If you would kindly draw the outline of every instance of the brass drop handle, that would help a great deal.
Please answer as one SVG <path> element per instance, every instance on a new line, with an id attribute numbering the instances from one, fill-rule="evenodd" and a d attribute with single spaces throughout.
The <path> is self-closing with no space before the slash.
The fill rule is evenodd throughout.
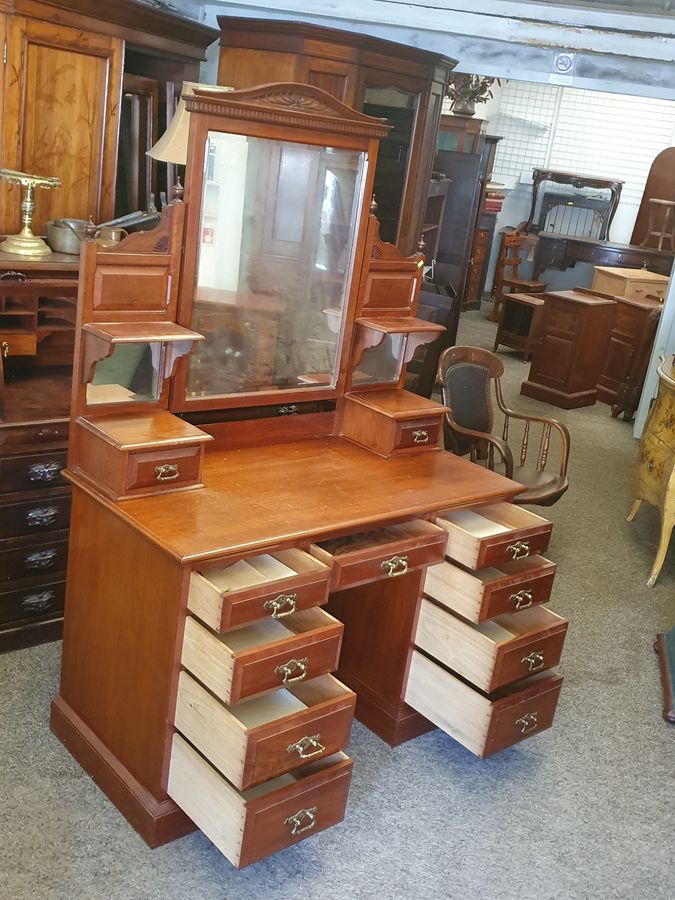
<path id="1" fill-rule="evenodd" d="M 48 506 L 46 507 L 39 507 L 28 511 L 26 515 L 26 522 L 29 527 L 46 526 L 53 524 L 59 511 L 59 507 L 55 506 Z"/>
<path id="2" fill-rule="evenodd" d="M 283 618 L 294 613 L 296 609 L 297 593 L 291 593 L 289 594 L 282 594 L 273 599 L 271 598 L 264 602 L 263 607 L 266 611 L 270 612 L 272 618 L 279 619 Z"/>
<path id="3" fill-rule="evenodd" d="M 381 567 L 388 577 L 397 577 L 406 574 L 408 570 L 408 559 L 407 555 L 396 555 L 381 562 Z"/>
<path id="4" fill-rule="evenodd" d="M 0 280 L 6 281 L 10 281 L 25 282 L 29 280 L 25 273 L 13 270 L 9 270 L 1 275 L 0 276 Z"/>
<path id="5" fill-rule="evenodd" d="M 282 676 L 282 684 L 289 684 L 303 680 L 307 676 L 308 662 L 308 657 L 300 659 L 291 659 L 275 668 L 275 674 Z"/>
<path id="6" fill-rule="evenodd" d="M 174 464 L 163 464 L 155 467 L 156 480 L 161 482 L 174 480 L 179 477 L 180 474 L 178 465 Z"/>
<path id="7" fill-rule="evenodd" d="M 513 560 L 521 559 L 527 557 L 529 554 L 530 550 L 528 541 L 520 541 L 520 540 L 507 546 L 506 552 L 510 554 Z"/>
<path id="8" fill-rule="evenodd" d="M 29 466 L 28 472 L 30 481 L 48 482 L 53 481 L 58 478 L 62 468 L 60 464 L 52 461 L 48 462 L 35 463 Z"/>
<path id="9" fill-rule="evenodd" d="M 429 442 L 429 434 L 427 430 L 423 429 L 418 429 L 412 432 L 412 438 L 414 444 L 424 444 Z"/>
<path id="10" fill-rule="evenodd" d="M 51 606 L 55 598 L 55 592 L 50 590 L 38 593 L 26 595 L 22 598 L 21 604 L 24 609 L 28 611 L 40 611 L 46 609 Z"/>
<path id="11" fill-rule="evenodd" d="M 9 344 L 7 341 L 3 341 L 0 345 L 0 348 L 2 355 L 3 358 L 7 358 L 9 355 Z"/>
<path id="12" fill-rule="evenodd" d="M 287 751 L 290 754 L 296 752 L 300 759 L 306 760 L 320 755 L 325 751 L 325 747 L 320 742 L 320 733 L 313 736 L 305 736 L 294 743 L 288 744 Z"/>
<path id="13" fill-rule="evenodd" d="M 24 559 L 25 566 L 29 569 L 45 569 L 53 566 L 57 557 L 58 553 L 54 547 L 46 550 L 33 552 L 27 555 Z"/>
<path id="14" fill-rule="evenodd" d="M 540 651 L 534 651 L 521 659 L 521 663 L 527 666 L 529 672 L 532 673 L 539 671 L 544 668 L 544 654 Z"/>
<path id="15" fill-rule="evenodd" d="M 515 725 L 519 727 L 522 734 L 529 734 L 535 731 L 538 726 L 538 713 L 534 711 L 525 714 L 515 721 Z"/>
<path id="16" fill-rule="evenodd" d="M 291 835 L 298 835 L 309 831 L 315 826 L 316 822 L 317 807 L 313 807 L 300 810 L 294 814 L 288 817 L 284 820 L 284 824 L 291 826 Z"/>
<path id="17" fill-rule="evenodd" d="M 515 609 L 520 610 L 529 608 L 532 604 L 533 600 L 533 595 L 531 590 L 522 590 L 509 596 L 509 600 L 515 604 Z"/>

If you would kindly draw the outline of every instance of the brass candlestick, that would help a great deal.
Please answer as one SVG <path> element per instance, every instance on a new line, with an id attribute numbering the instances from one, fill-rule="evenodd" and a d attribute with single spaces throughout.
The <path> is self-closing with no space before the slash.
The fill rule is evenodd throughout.
<path id="1" fill-rule="evenodd" d="M 20 184 L 24 188 L 24 192 L 21 205 L 22 221 L 23 228 L 19 234 L 10 236 L 0 244 L 0 250 L 14 254 L 31 257 L 42 257 L 50 255 L 52 251 L 43 239 L 33 234 L 31 228 L 31 224 L 35 206 L 33 194 L 36 187 L 50 189 L 60 187 L 61 183 L 59 178 L 38 176 L 7 169 L 0 169 L 0 179 L 13 184 Z"/>

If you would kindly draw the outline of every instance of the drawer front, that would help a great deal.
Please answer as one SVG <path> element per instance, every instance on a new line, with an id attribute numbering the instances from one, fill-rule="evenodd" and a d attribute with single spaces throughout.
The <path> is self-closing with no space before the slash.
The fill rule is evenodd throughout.
<path id="1" fill-rule="evenodd" d="M 522 643 L 510 650 L 505 650 L 500 654 L 489 690 L 494 690 L 501 686 L 506 685 L 539 671 L 545 671 L 557 665 L 560 661 L 566 633 L 566 629 L 550 634 L 534 637 L 526 643 Z"/>
<path id="2" fill-rule="evenodd" d="M 351 776 L 351 761 L 341 753 L 321 766 L 309 766 L 296 777 L 286 776 L 284 783 L 257 794 L 264 786 L 242 794 L 234 788 L 179 735 L 174 735 L 170 765 L 167 792 L 233 865 L 240 868 L 296 843 L 343 820 Z"/>
<path id="3" fill-rule="evenodd" d="M 542 673 L 500 690 L 489 696 L 475 689 L 440 665 L 419 652 L 413 651 L 405 697 L 407 703 L 477 756 L 485 757 L 537 734 L 549 727 L 552 723 L 563 678 L 555 672 Z"/>
<path id="4" fill-rule="evenodd" d="M 20 542 L 20 546 L 5 547 L 0 544 L 0 583 L 16 579 L 33 578 L 37 576 L 65 571 L 67 563 L 68 540 L 67 536 L 55 535 L 52 540 L 28 543 L 24 540 Z"/>
<path id="5" fill-rule="evenodd" d="M 259 572 L 255 568 L 256 561 L 271 557 L 292 569 L 297 574 L 279 578 L 272 571 L 270 580 L 238 589 L 222 590 L 215 566 L 192 573 L 188 601 L 189 610 L 213 629 L 221 633 L 231 628 L 254 621 L 270 617 L 282 621 L 294 612 L 309 609 L 326 603 L 328 598 L 328 581 L 330 569 L 306 552 L 296 549 L 268 554 L 264 557 L 253 557 L 234 564 L 232 571 L 242 563 L 253 567 L 253 577 Z M 240 577 L 246 580 L 244 572 Z"/>
<path id="6" fill-rule="evenodd" d="M 545 570 L 536 569 L 530 574 L 524 573 L 523 578 L 516 584 L 511 584 L 505 587 L 496 587 L 487 590 L 484 614 L 484 619 L 490 619 L 497 615 L 515 612 L 546 603 L 550 600 L 556 567 L 554 563 L 550 563 Z M 534 559 L 544 559 L 535 555 Z"/>
<path id="7" fill-rule="evenodd" d="M 551 523 L 521 507 L 505 503 L 463 511 L 455 514 L 456 520 L 441 517 L 435 521 L 449 532 L 445 556 L 474 570 L 519 560 L 545 552 L 549 545 L 552 527 Z M 491 530 L 490 523 L 502 530 Z M 461 517 L 470 517 L 470 523 Z"/>
<path id="8" fill-rule="evenodd" d="M 638 495 L 642 497 L 654 505 L 660 505 L 661 496 L 666 487 L 675 463 L 675 452 L 668 447 L 660 440 L 651 433 L 647 433 L 641 442 L 639 454 L 639 486 Z"/>
<path id="9" fill-rule="evenodd" d="M 0 332 L 0 350 L 4 356 L 14 356 L 35 355 L 37 351 L 37 337 L 35 333 Z"/>
<path id="10" fill-rule="evenodd" d="M 440 421 L 436 419 L 397 423 L 394 445 L 394 449 L 420 449 L 438 446 L 440 433 Z"/>
<path id="11" fill-rule="evenodd" d="M 336 590 L 355 586 L 384 578 L 401 576 L 412 570 L 442 562 L 447 536 L 439 529 L 427 522 L 412 522 L 410 526 L 419 526 L 419 533 L 416 537 L 412 531 L 408 538 L 402 530 L 400 539 L 395 539 L 397 525 L 381 531 L 382 543 L 352 551 L 332 552 L 336 542 L 329 541 L 322 545 L 311 545 L 310 552 L 322 561 L 333 564 L 331 589 Z"/>
<path id="12" fill-rule="evenodd" d="M 654 410 L 646 427 L 670 448 L 675 450 L 675 392 L 666 392 L 662 390 L 654 404 Z"/>
<path id="13" fill-rule="evenodd" d="M 196 483 L 199 479 L 202 448 L 200 445 L 163 451 L 129 453 L 126 490 L 154 489 L 158 490 Z"/>
<path id="14" fill-rule="evenodd" d="M 69 420 L 56 420 L 34 423 L 5 423 L 0 429 L 0 448 L 7 448 L 31 444 L 56 443 L 64 444 L 68 441 L 69 425 Z"/>
<path id="15" fill-rule="evenodd" d="M 17 590 L 7 591 L 0 593 L 0 624 L 22 621 L 57 614 L 63 611 L 65 595 L 65 581 L 36 585 Z"/>
<path id="16" fill-rule="evenodd" d="M 41 489 L 66 485 L 61 473 L 66 465 L 66 458 L 67 454 L 65 450 L 59 450 L 40 454 L 6 457 L 0 460 L 0 492 L 6 492 Z"/>
<path id="17" fill-rule="evenodd" d="M 38 498 L 7 504 L 0 511 L 0 538 L 37 534 L 65 529 L 69 526 L 71 499 L 69 494 Z"/>

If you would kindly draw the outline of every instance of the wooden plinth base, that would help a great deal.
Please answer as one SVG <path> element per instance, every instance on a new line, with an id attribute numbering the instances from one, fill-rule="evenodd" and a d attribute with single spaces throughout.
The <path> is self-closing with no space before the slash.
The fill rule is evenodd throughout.
<path id="1" fill-rule="evenodd" d="M 85 771 L 118 809 L 149 846 L 154 848 L 196 830 L 196 826 L 168 796 L 161 800 L 155 798 L 116 760 L 96 736 L 60 696 L 52 702 L 50 724 L 52 731 Z"/>
<path id="2" fill-rule="evenodd" d="M 597 392 L 597 401 L 611 406 L 615 404 L 617 400 L 617 391 L 614 391 L 607 388 L 598 387 Z"/>
<path id="3" fill-rule="evenodd" d="M 545 402 L 563 409 L 570 409 L 594 405 L 597 399 L 597 389 L 571 393 L 564 393 L 552 388 L 527 380 L 522 383 L 520 393 L 525 396 Z"/>
<path id="4" fill-rule="evenodd" d="M 337 677 L 357 693 L 355 717 L 390 746 L 396 746 L 428 731 L 433 730 L 436 726 L 402 701 L 396 708 L 382 702 L 381 698 L 376 697 L 358 678 L 338 670 Z"/>
<path id="5" fill-rule="evenodd" d="M 0 653 L 29 647 L 60 640 L 63 632 L 63 619 L 60 615 L 57 619 L 51 619 L 38 622 L 33 622 L 23 625 L 17 625 L 0 630 Z"/>

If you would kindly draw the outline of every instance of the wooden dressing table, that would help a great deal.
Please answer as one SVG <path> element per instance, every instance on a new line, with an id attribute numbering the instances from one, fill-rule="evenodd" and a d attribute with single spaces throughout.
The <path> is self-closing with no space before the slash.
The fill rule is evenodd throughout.
<path id="1" fill-rule="evenodd" d="M 550 727 L 562 679 L 550 669 L 560 657 L 567 622 L 546 609 L 556 565 L 541 557 L 549 543 L 551 523 L 510 503 L 520 486 L 438 448 L 443 407 L 402 391 L 405 366 L 419 344 L 436 338 L 439 327 L 414 317 L 423 257 L 405 257 L 379 240 L 376 220 L 366 214 L 382 122 L 356 113 L 315 87 L 287 84 L 188 99 L 192 115 L 186 202 L 168 208 L 156 233 L 129 237 L 113 251 L 84 247 L 68 477 L 74 490 L 61 686 L 52 708 L 51 729 L 148 843 L 153 847 L 200 827 L 235 866 L 246 865 L 342 820 L 352 766 L 345 754 L 353 713 L 393 746 L 438 725 L 482 757 Z M 256 333 L 246 309 L 251 275 L 260 276 L 246 250 L 260 236 L 253 201 L 262 185 L 294 227 L 260 248 L 268 274 L 278 257 L 277 282 L 267 281 L 275 323 L 267 385 L 259 386 Z M 217 229 L 242 219 L 229 247 L 240 263 L 220 249 L 215 269 L 199 242 L 203 174 L 215 175 L 223 158 L 240 167 L 246 189 L 240 207 L 230 199 Z M 238 291 L 240 316 L 227 299 L 227 327 L 199 335 L 195 298 L 203 287 Z M 312 174 L 305 191 L 285 191 L 283 156 L 290 168 L 303 164 Z M 193 363 L 210 356 L 228 367 L 225 373 Z M 176 285 L 185 212 L 186 226 L 180 288 Z M 116 479 L 103 484 L 102 453 Z"/>

